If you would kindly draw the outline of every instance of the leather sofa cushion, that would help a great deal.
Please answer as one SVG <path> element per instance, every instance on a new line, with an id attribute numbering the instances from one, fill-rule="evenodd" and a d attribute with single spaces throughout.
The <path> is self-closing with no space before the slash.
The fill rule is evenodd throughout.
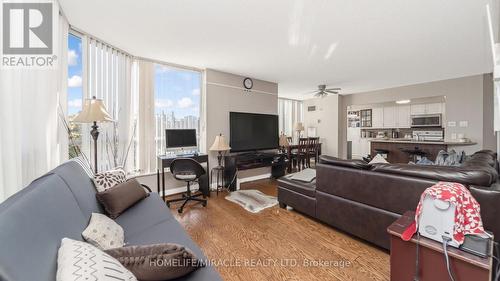
<path id="1" fill-rule="evenodd" d="M 435 166 L 426 166 L 406 164 L 373 164 L 371 170 L 377 172 L 396 174 L 421 178 L 434 179 L 432 180 L 455 182 L 461 183 L 467 185 L 473 185 L 490 186 L 496 180 L 489 170 L 483 167 L 457 167 Z"/>
<path id="2" fill-rule="evenodd" d="M 377 208 L 383 209 L 400 215 L 408 210 L 415 209 L 419 201 L 420 196 L 425 189 L 435 184 L 438 181 L 424 178 L 418 178 L 402 175 L 385 173 L 320 164 L 316 166 L 318 174 L 316 192 L 316 197 L 319 192 L 326 193 L 357 202 Z M 322 212 L 319 208 L 316 213 Z"/>
<path id="3" fill-rule="evenodd" d="M 362 160 L 347 160 L 325 155 L 321 155 L 319 158 L 319 162 L 323 164 L 333 165 L 346 167 L 360 169 L 366 169 L 364 170 L 370 169 L 371 165 L 366 162 Z"/>
<path id="4" fill-rule="evenodd" d="M 282 177 L 278 180 L 278 186 L 282 187 L 283 188 L 291 190 L 300 194 L 306 195 L 306 196 L 315 198 L 315 192 L 316 180 L 311 181 L 313 182 L 308 183 L 297 181 L 290 179 L 290 175 Z"/>
<path id="5" fill-rule="evenodd" d="M 476 165 L 481 165 L 494 167 L 495 165 L 496 159 L 491 156 L 488 154 L 474 154 L 468 159 L 463 163 L 466 164 L 472 162 L 478 164 Z"/>

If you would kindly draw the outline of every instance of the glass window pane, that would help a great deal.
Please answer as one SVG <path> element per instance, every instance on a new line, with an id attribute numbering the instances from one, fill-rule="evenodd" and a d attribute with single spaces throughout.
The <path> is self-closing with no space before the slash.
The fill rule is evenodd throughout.
<path id="1" fill-rule="evenodd" d="M 83 98 L 82 77 L 83 68 L 82 61 L 82 38 L 70 33 L 68 37 L 68 86 L 67 90 L 68 94 L 67 100 L 68 104 L 67 105 L 68 119 L 71 120 L 75 115 L 81 111 Z M 81 146 L 82 139 L 81 138 L 81 124 L 72 122 L 68 124 L 70 129 L 69 142 L 69 159 L 77 156 L 76 148 Z"/>
<path id="2" fill-rule="evenodd" d="M 165 129 L 197 129 L 197 142 L 199 146 L 199 130 L 201 78 L 200 72 L 169 67 L 164 65 L 156 64 L 155 67 L 155 120 L 156 128 L 155 133 L 156 149 L 157 155 L 166 154 Z"/>

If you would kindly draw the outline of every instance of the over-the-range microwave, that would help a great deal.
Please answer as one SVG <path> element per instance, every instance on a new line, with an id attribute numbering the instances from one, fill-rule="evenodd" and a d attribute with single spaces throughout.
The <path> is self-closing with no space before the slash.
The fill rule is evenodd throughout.
<path id="1" fill-rule="evenodd" d="M 411 126 L 412 128 L 419 127 L 442 127 L 442 115 L 440 114 L 424 114 L 422 115 L 412 115 L 411 118 Z"/>

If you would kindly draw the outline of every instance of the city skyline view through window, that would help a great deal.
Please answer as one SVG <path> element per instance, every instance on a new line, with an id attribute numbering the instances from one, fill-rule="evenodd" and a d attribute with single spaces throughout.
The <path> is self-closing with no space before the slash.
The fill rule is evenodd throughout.
<path id="1" fill-rule="evenodd" d="M 156 144 L 156 151 L 158 155 L 166 154 L 165 129 L 197 129 L 197 140 L 199 140 L 200 93 L 201 89 L 201 73 L 196 71 L 174 68 L 158 64 L 155 64 L 155 112 L 156 134 L 155 138 Z"/>

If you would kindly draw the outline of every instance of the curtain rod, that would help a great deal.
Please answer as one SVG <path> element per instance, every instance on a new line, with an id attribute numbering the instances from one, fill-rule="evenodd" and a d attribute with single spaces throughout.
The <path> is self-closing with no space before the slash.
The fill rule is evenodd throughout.
<path id="1" fill-rule="evenodd" d="M 132 54 L 109 43 L 79 28 L 72 25 L 70 25 L 70 31 L 73 31 L 79 35 L 88 37 L 101 43 L 107 45 L 112 48 L 127 55 L 134 59 L 146 61 L 163 65 L 184 70 L 189 70 L 197 72 L 203 72 L 203 69 L 195 67 L 187 66 L 179 64 L 171 63 L 159 60 L 132 55 Z"/>

